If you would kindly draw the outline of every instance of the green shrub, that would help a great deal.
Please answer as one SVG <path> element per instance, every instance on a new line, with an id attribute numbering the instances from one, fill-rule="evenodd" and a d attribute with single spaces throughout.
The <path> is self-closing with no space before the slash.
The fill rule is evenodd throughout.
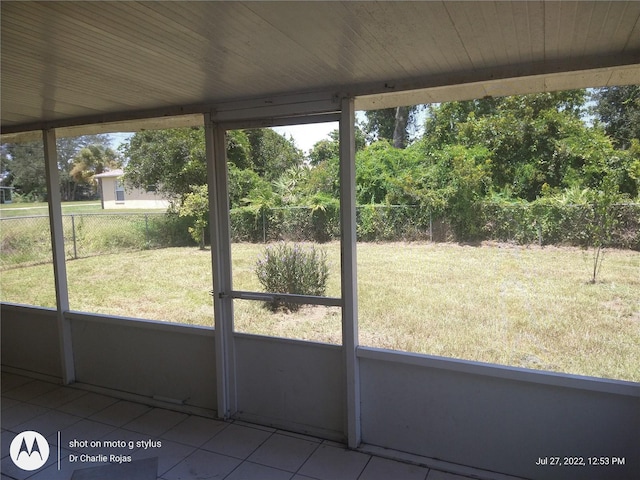
<path id="1" fill-rule="evenodd" d="M 266 247 L 263 257 L 258 260 L 256 266 L 256 273 L 261 284 L 267 292 L 320 296 L 325 294 L 328 277 L 328 268 L 326 258 L 326 252 L 312 246 L 305 248 L 298 244 L 289 245 L 284 243 Z M 280 310 L 294 312 L 300 308 L 300 304 L 285 301 L 277 299 L 264 305 L 273 312 Z"/>

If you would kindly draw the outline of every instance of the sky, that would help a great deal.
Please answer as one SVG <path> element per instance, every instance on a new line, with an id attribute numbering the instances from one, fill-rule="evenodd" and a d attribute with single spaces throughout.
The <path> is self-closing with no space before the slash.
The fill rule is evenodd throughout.
<path id="1" fill-rule="evenodd" d="M 297 125 L 282 127 L 272 127 L 276 131 L 287 138 L 292 136 L 295 142 L 296 147 L 302 150 L 306 156 L 313 147 L 315 143 L 321 140 L 329 138 L 329 133 L 338 128 L 338 122 L 329 122 L 325 123 L 304 125 Z M 117 148 L 130 137 L 133 133 L 115 133 L 110 135 L 113 148 Z"/>
<path id="2" fill-rule="evenodd" d="M 338 129 L 339 125 L 338 122 L 329 122 L 325 123 L 304 125 L 295 125 L 283 127 L 273 127 L 274 130 L 287 138 L 291 136 L 293 137 L 296 147 L 302 150 L 306 154 L 313 148 L 314 144 L 321 140 L 329 138 L 329 133 L 334 130 Z"/>
<path id="3" fill-rule="evenodd" d="M 306 156 L 316 143 L 321 140 L 329 139 L 329 133 L 334 130 L 338 129 L 339 125 L 337 121 L 324 123 L 297 125 L 278 127 L 273 127 L 273 129 L 288 139 L 291 135 L 293 137 L 296 147 L 302 150 Z M 116 148 L 133 134 L 129 133 L 118 133 L 116 134 L 111 134 L 113 148 Z M 419 115 L 418 119 L 419 133 L 424 122 L 425 112 L 423 110 Z M 358 123 L 364 121 L 364 112 L 356 112 L 356 119 Z"/>

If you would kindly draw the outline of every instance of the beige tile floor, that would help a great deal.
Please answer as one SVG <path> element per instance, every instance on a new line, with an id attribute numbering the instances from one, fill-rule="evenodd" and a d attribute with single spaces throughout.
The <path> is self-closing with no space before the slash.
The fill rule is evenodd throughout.
<path id="1" fill-rule="evenodd" d="M 148 406 L 94 393 L 2 372 L 1 461 L 1 479 L 69 480 L 76 469 L 106 465 L 99 462 L 70 462 L 70 456 L 85 454 L 98 461 L 98 454 L 131 456 L 132 461 L 158 457 L 158 478 L 163 480 L 212 479 L 241 480 L 388 480 L 461 480 L 469 478 L 349 450 L 340 444 L 302 435 L 240 422 L 225 422 Z M 13 462 L 9 454 L 10 443 L 17 434 L 26 430 L 35 430 L 46 437 L 51 447 L 51 453 L 45 466 L 35 471 L 22 471 Z M 101 446 L 69 446 L 71 440 L 99 441 Z M 116 441 L 124 447 L 105 446 L 106 441 Z M 58 465 L 58 434 L 60 438 L 60 469 Z"/>

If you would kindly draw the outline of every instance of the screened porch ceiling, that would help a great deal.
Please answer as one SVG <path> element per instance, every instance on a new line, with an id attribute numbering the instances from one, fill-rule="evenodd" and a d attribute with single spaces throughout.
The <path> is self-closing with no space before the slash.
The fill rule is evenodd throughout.
<path id="1" fill-rule="evenodd" d="M 125 131 L 202 122 L 201 112 L 238 109 L 253 105 L 306 102 L 348 95 L 356 97 L 356 109 L 364 109 L 564 89 L 640 83 L 640 1 L 548 2 L 541 1 L 423 2 L 17 2 L 4 0 L 1 5 L 1 124 L 4 142 L 30 138 L 29 131 L 57 127 L 59 136 L 112 131 Z"/>

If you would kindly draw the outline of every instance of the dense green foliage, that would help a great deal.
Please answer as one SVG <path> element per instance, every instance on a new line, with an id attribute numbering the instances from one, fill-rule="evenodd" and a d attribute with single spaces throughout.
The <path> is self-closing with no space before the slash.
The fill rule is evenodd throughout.
<path id="1" fill-rule="evenodd" d="M 180 217 L 187 217 L 191 219 L 192 223 L 188 230 L 193 240 L 199 244 L 200 249 L 205 249 L 205 232 L 208 222 L 209 203 L 208 196 L 208 185 L 195 185 L 191 187 L 191 192 L 185 195 L 184 199 L 178 213 Z"/>
<path id="2" fill-rule="evenodd" d="M 439 228 L 449 240 L 470 241 L 503 237 L 506 223 L 521 230 L 511 233 L 511 240 L 527 242 L 534 236 L 541 242 L 564 242 L 595 245 L 606 243 L 638 247 L 640 243 L 632 231 L 638 207 L 613 206 L 638 203 L 640 188 L 640 86 L 628 86 L 592 90 L 577 90 L 455 102 L 368 112 L 356 130 L 356 165 L 359 238 L 371 240 L 418 237 Z M 258 241 L 278 238 L 328 240 L 339 235 L 339 142 L 337 130 L 316 144 L 306 157 L 291 141 L 269 128 L 227 131 L 229 197 L 234 238 Z M 206 183 L 205 150 L 203 128 L 137 132 L 123 149 L 127 185 L 142 187 L 153 185 L 175 202 L 175 212 L 194 199 L 194 189 Z M 75 149 L 60 145 L 64 159 L 70 156 L 65 151 L 74 151 L 70 176 L 80 183 L 108 164 L 108 152 L 78 143 Z M 562 239 L 558 235 L 561 218 L 577 218 L 575 211 L 589 210 L 610 226 L 599 231 L 583 225 L 581 235 L 570 227 Z M 17 160 L 35 155 L 28 146 L 3 146 L 3 166 L 15 179 L 35 177 L 21 174 L 19 166 L 38 166 Z M 616 208 L 617 222 L 604 218 L 601 209 L 606 203 L 608 210 Z M 425 115 L 423 134 L 414 135 L 419 111 Z M 506 219 L 516 210 L 532 223 L 527 226 L 519 219 Z M 183 213 L 194 221 L 198 215 Z M 398 226 L 402 222 L 409 223 L 411 228 Z M 29 191 L 41 192 L 36 184 Z"/>
<path id="3" fill-rule="evenodd" d="M 86 135 L 86 136 L 58 138 L 56 143 L 61 197 L 63 201 L 97 199 L 97 189 L 93 176 L 108 169 L 119 168 L 120 159 L 117 153 L 109 147 L 109 139 L 107 135 Z M 16 194 L 14 200 L 22 200 L 32 202 L 45 200 L 47 196 L 43 144 L 41 141 L 16 144 L 2 144 L 0 152 L 0 184 L 14 186 Z"/>

